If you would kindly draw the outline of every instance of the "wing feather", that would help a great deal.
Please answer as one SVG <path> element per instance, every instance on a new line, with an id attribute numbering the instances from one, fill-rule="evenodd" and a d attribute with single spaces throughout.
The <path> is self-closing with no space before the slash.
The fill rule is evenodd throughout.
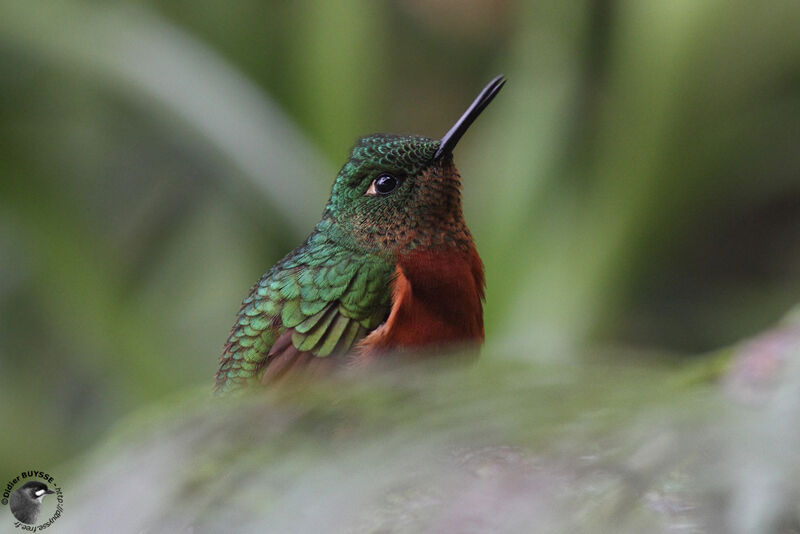
<path id="1" fill-rule="evenodd" d="M 358 254 L 339 246 L 317 232 L 311 235 L 303 245 L 288 255 L 263 276 L 244 300 L 222 355 L 216 378 L 216 388 L 223 391 L 239 387 L 252 381 L 269 382 L 279 379 L 294 370 L 305 367 L 319 369 L 326 368 L 330 365 L 321 361 L 346 353 L 386 318 L 391 304 L 390 283 L 395 267 L 382 259 L 366 254 Z"/>

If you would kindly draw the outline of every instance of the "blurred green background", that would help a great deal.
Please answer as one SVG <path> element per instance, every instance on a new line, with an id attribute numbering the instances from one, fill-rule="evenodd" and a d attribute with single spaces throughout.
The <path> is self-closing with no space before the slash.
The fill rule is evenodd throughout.
<path id="1" fill-rule="evenodd" d="M 766 329 L 800 300 L 800 3 L 709 0 L 531 2 L 504 0 L 290 2 L 185 0 L 36 2 L 11 0 L 0 3 L 0 438 L 0 473 L 59 465 L 91 446 L 113 424 L 135 408 L 191 386 L 210 387 L 218 356 L 241 299 L 260 274 L 303 239 L 319 217 L 333 179 L 356 137 L 377 131 L 441 136 L 491 77 L 504 72 L 509 84 L 458 146 L 455 157 L 464 178 L 465 211 L 487 271 L 487 342 L 531 360 L 553 360 L 586 346 L 632 347 L 636 357 L 660 363 L 698 356 Z"/>

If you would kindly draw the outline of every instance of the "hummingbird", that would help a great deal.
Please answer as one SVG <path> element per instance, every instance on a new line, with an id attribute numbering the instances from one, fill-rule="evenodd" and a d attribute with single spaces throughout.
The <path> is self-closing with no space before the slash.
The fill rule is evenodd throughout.
<path id="1" fill-rule="evenodd" d="M 481 344 L 484 338 L 483 309 L 485 279 L 483 265 L 463 217 L 461 203 L 461 178 L 453 162 L 452 151 L 467 129 L 503 87 L 506 79 L 501 75 L 493 78 L 441 140 L 416 135 L 372 134 L 358 140 L 336 178 L 322 217 L 305 241 L 264 274 L 243 301 L 222 353 L 215 383 L 216 392 L 226 392 L 254 384 L 268 384 L 301 371 L 315 373 L 345 362 L 359 366 L 386 352 L 461 344 Z"/>

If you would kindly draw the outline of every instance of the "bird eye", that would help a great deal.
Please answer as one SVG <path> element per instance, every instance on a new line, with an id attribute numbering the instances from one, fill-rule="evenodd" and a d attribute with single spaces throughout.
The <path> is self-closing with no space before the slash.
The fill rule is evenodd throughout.
<path id="1" fill-rule="evenodd" d="M 399 180 L 393 176 L 385 173 L 378 176 L 371 184 L 366 194 L 369 195 L 387 195 L 396 189 L 399 184 Z"/>

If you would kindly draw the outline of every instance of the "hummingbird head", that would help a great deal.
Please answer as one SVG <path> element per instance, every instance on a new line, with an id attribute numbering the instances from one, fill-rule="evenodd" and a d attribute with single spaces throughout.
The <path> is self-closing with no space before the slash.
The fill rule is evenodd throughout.
<path id="1" fill-rule="evenodd" d="M 461 178 L 453 162 L 452 150 L 465 131 L 506 82 L 502 76 L 497 76 L 481 93 L 445 136 L 441 140 L 418 136 L 403 136 L 387 134 L 374 134 L 361 138 L 353 148 L 349 158 L 337 176 L 323 219 L 323 224 L 331 224 L 340 229 L 339 234 L 353 246 L 374 253 L 391 256 L 415 249 L 452 245 L 457 246 L 470 246 L 471 238 L 463 219 L 460 194 Z"/>

